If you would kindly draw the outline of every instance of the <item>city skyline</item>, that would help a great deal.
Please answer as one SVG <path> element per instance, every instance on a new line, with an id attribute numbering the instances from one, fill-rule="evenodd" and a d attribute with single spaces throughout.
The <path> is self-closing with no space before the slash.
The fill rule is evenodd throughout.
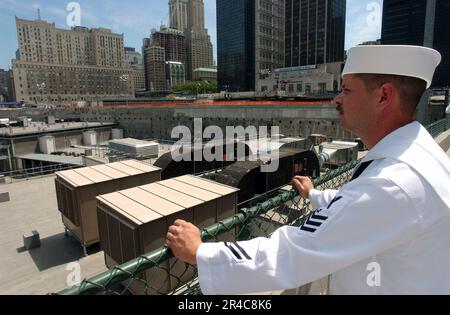
<path id="1" fill-rule="evenodd" d="M 143 38 L 148 37 L 153 28 L 159 29 L 160 24 L 169 25 L 169 11 L 168 0 L 137 1 L 133 0 L 123 3 L 112 1 L 99 1 L 95 2 L 84 0 L 80 0 L 81 12 L 81 26 L 110 28 L 114 33 L 124 34 L 125 46 L 134 48 L 140 52 Z M 56 0 L 1 0 L 0 5 L 0 25 L 2 29 L 2 37 L 0 41 L 2 48 L 0 52 L 0 68 L 7 69 L 11 68 L 11 60 L 15 58 L 15 53 L 18 48 L 14 17 L 15 15 L 24 19 L 36 19 L 39 7 L 42 19 L 55 24 L 59 28 L 69 29 L 66 20 L 71 11 L 65 8 L 70 2 L 63 2 Z M 369 23 L 370 16 L 374 14 L 377 4 L 382 7 L 382 0 L 347 0 L 346 49 L 365 41 L 379 39 L 381 32 L 381 23 Z M 213 46 L 214 60 L 217 60 L 216 8 L 215 0 L 205 0 L 205 25 L 210 35 Z"/>

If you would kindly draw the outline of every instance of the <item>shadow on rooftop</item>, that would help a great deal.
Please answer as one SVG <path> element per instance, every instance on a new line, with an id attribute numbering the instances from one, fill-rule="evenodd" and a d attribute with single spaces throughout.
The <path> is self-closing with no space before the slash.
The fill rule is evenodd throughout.
<path id="1" fill-rule="evenodd" d="M 39 270 L 39 271 L 43 271 L 58 266 L 79 260 L 84 257 L 82 248 L 79 242 L 74 238 L 70 236 L 66 236 L 62 233 L 47 238 L 41 239 L 41 246 L 38 248 L 30 250 L 29 253 L 34 262 Z M 100 251 L 100 245 L 99 244 L 91 246 L 87 250 L 89 256 Z"/>

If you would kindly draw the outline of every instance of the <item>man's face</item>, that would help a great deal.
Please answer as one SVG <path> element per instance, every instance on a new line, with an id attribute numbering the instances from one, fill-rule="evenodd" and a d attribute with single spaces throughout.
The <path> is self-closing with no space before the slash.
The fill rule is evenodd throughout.
<path id="1" fill-rule="evenodd" d="M 343 129 L 354 133 L 359 136 L 363 136 L 375 119 L 373 109 L 374 108 L 373 103 L 374 99 L 373 94 L 368 92 L 363 81 L 356 76 L 350 74 L 343 77 L 342 91 L 334 100 L 337 106 L 337 110 L 339 114 L 341 125 Z"/>

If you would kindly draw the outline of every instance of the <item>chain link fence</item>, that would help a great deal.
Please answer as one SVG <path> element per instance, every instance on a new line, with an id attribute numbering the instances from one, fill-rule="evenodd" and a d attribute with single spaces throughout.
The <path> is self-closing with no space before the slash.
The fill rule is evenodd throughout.
<path id="1" fill-rule="evenodd" d="M 178 295 L 183 294 L 194 295 L 201 294 L 197 278 L 197 269 L 193 266 L 182 263 L 173 257 L 169 248 L 165 246 L 125 264 L 113 268 L 108 271 L 89 279 L 83 280 L 80 284 L 62 291 L 57 294 L 70 295 L 103 294 L 108 295 L 143 294 L 167 294 Z M 229 240 L 230 235 L 235 235 L 235 240 L 240 241 L 252 239 L 256 237 L 268 237 L 278 228 L 285 225 L 300 226 L 304 221 L 309 211 L 313 210 L 308 201 L 300 197 L 289 185 L 281 190 L 279 195 L 273 198 L 269 198 L 253 207 L 240 209 L 236 215 L 218 223 L 202 231 L 202 239 L 206 242 Z M 344 185 L 350 180 L 352 173 L 358 162 L 356 161 L 329 173 L 316 180 L 315 184 L 318 189 L 338 189 Z"/>
<path id="2" fill-rule="evenodd" d="M 444 119 L 440 120 L 430 125 L 426 128 L 431 135 L 435 138 L 446 131 L 446 130 L 450 129 L 450 115 L 449 115 Z"/>

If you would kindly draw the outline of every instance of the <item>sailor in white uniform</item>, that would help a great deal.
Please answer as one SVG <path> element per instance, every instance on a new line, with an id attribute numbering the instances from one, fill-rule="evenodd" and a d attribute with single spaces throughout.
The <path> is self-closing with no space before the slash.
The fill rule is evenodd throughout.
<path id="1" fill-rule="evenodd" d="M 166 241 L 178 259 L 198 266 L 199 280 L 203 294 L 232 294 L 255 293 L 296 288 L 331 274 L 330 294 L 450 294 L 450 160 L 420 123 L 413 121 L 415 109 L 425 89 L 430 87 L 435 70 L 442 58 L 438 52 L 428 48 L 412 46 L 359 46 L 349 50 L 347 63 L 343 72 L 343 90 L 335 100 L 343 128 L 361 137 L 370 150 L 356 170 L 352 180 L 339 191 L 316 191 L 310 179 L 297 176 L 292 183 L 305 198 L 309 198 L 316 209 L 301 227 L 282 227 L 270 237 L 235 243 L 201 243 L 199 230 L 191 224 L 180 220 L 170 227 Z"/>

